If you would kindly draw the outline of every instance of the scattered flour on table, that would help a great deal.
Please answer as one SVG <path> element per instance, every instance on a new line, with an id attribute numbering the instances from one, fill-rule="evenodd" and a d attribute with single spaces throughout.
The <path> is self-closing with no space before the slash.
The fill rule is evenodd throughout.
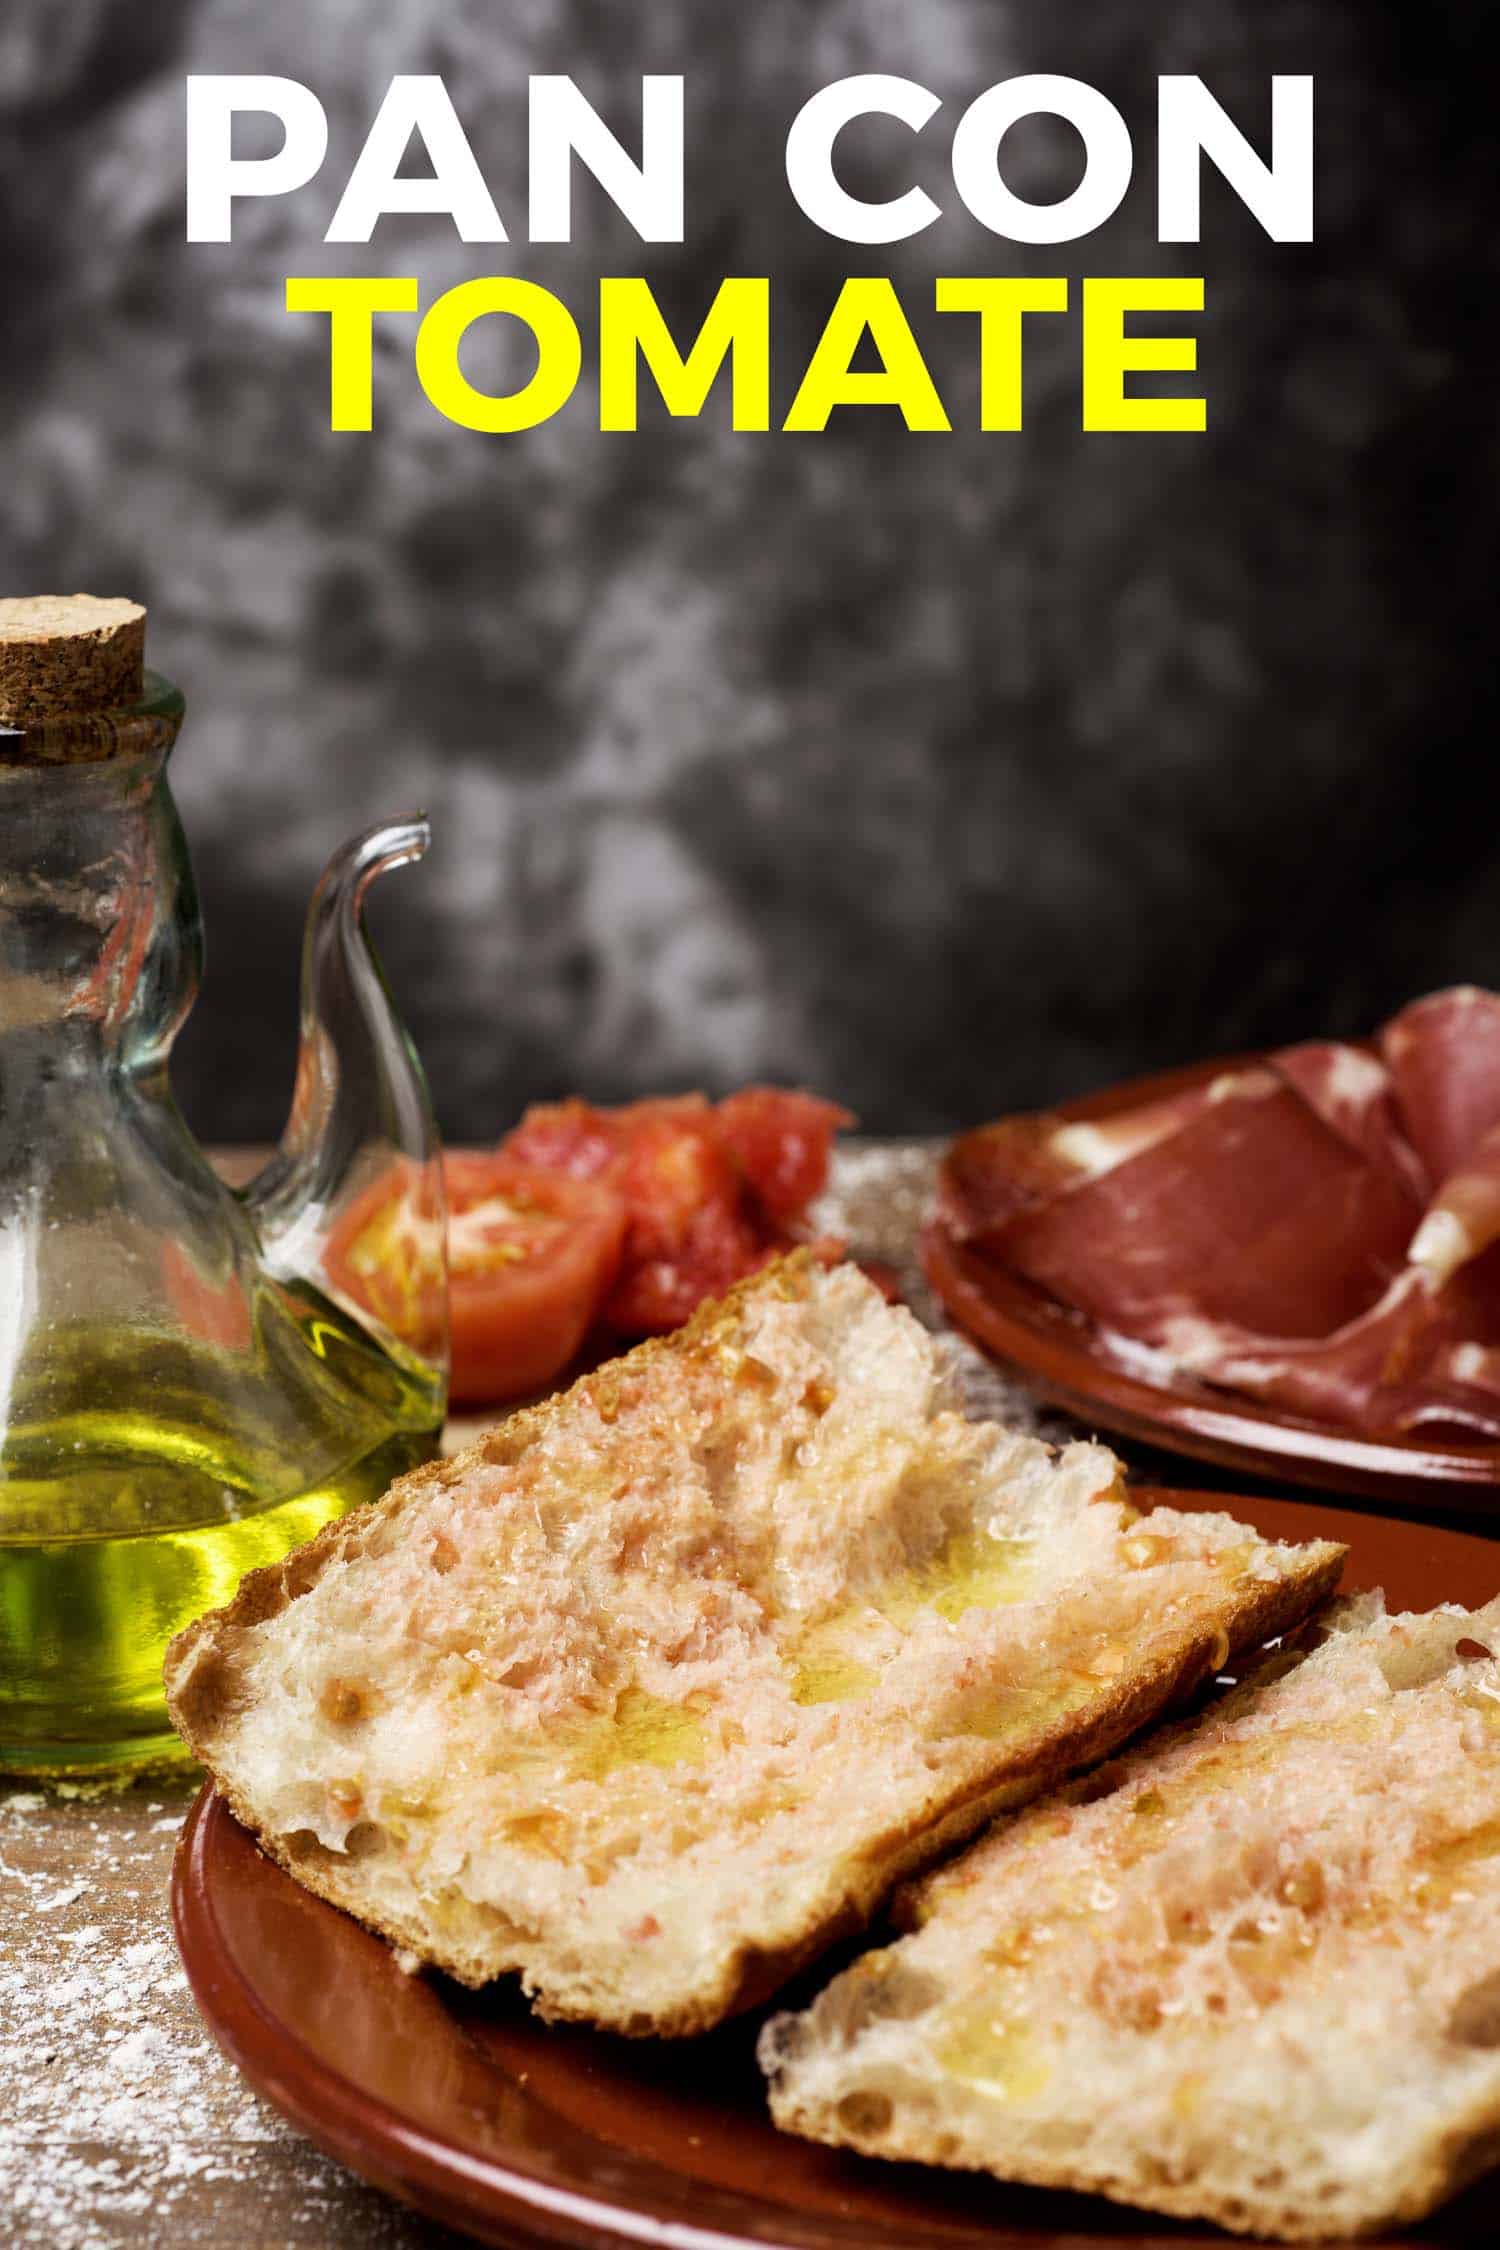
<path id="1" fill-rule="evenodd" d="M 269 2242 L 415 2241 L 402 2214 L 370 2197 L 380 2216 L 335 2235 L 329 2211 L 365 2193 L 311 2148 L 254 2096 L 217 2048 L 197 2017 L 170 1933 L 166 1892 L 175 1832 L 184 1814 L 120 1801 L 109 1820 L 90 1819 L 88 1805 L 0 1785 L 0 2241 L 13 2250 L 100 2250 L 121 2243 L 224 2244 L 235 2239 L 229 2210 L 214 2191 L 239 2189 L 236 2210 L 247 2213 L 269 2156 L 296 2164 L 295 2212 L 280 2201 Z"/>

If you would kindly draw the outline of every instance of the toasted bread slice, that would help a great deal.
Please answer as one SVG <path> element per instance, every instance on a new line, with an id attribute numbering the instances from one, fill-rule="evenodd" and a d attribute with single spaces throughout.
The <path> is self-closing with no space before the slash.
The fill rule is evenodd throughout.
<path id="1" fill-rule="evenodd" d="M 1324 1645 L 1287 1668 L 1274 1662 L 1198 1720 L 1174 1727 L 1005 1823 L 899 1903 L 917 1933 L 863 1958 L 801 2014 L 773 2019 L 760 2042 L 777 2124 L 814 2139 L 1078 2190 L 1284 2240 L 1344 2239 L 1423 2216 L 1500 2152 L 1500 1606 L 1387 1619 L 1377 1598 L 1343 1606 Z"/>
<path id="2" fill-rule="evenodd" d="M 894 1883 L 1008 1805 L 1110 1749 L 1242 1647 L 1289 1626 L 1329 1591 L 1343 1550 L 1270 1545 L 1226 1516 L 1157 1512 L 1135 1521 L 1110 1453 L 1088 1444 L 1053 1452 L 948 1408 L 932 1338 L 850 1266 L 826 1272 L 803 1254 L 755 1277 L 667 1342 L 644 1346 L 501 1426 L 466 1454 L 410 1475 L 178 1637 L 166 1662 L 172 1717 L 244 1821 L 301 1881 L 470 1985 L 518 1970 L 544 2010 L 633 2033 L 697 2031 L 765 1995 L 835 1935 L 861 1927 Z"/>

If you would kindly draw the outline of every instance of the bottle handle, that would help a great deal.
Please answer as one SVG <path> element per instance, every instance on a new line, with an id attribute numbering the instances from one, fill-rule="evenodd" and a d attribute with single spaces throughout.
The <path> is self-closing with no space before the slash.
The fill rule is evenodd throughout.
<path id="1" fill-rule="evenodd" d="M 395 1006 L 365 926 L 364 909 L 370 886 L 387 871 L 422 859 L 431 838 L 428 820 L 420 813 L 376 825 L 338 847 L 319 878 L 307 915 L 301 969 L 299 1049 L 291 1110 L 276 1154 L 242 1195 L 257 1228 L 269 1271 L 306 1279 L 337 1297 L 365 1327 L 446 1379 L 447 1353 L 446 1214 L 439 1137 L 422 1066 Z"/>

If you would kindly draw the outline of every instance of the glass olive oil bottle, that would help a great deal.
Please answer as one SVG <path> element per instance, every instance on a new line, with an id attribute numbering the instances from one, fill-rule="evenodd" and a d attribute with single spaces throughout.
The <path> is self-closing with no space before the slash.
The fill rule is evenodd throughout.
<path id="1" fill-rule="evenodd" d="M 291 1117 L 276 1157 L 244 1192 L 229 1189 L 190 1136 L 170 1096 L 167 1055 L 197 989 L 202 935 L 185 845 L 164 777 L 183 704 L 166 682 L 114 662 L 117 642 L 143 642 L 143 612 L 84 600 L 0 603 L 0 1769 L 27 1773 L 103 1771 L 173 1754 L 160 1680 L 166 1641 L 197 1614 L 228 1599 L 244 1570 L 273 1562 L 436 1449 L 446 1402 L 446 1287 L 441 1169 L 426 1088 L 364 935 L 362 906 L 370 882 L 425 848 L 425 823 L 406 820 L 370 831 L 336 854 L 313 897 L 304 951 L 301 1048 Z M 360 1296 L 341 1247 L 379 1201 L 388 1266 Z"/>

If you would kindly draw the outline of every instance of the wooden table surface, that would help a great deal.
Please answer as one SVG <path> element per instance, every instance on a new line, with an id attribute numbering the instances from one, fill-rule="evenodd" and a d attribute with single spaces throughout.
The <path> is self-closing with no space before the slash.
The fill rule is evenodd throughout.
<path id="1" fill-rule="evenodd" d="M 322 2250 L 412 2250 L 458 2239 L 400 2208 L 323 2157 L 248 2089 L 199 2022 L 178 1963 L 168 1920 L 167 1891 L 175 1839 L 197 1781 L 191 1772 L 137 1781 L 124 1789 L 0 1783 L 0 2243 L 12 2250 L 89 2250 L 113 2244 L 170 2244 L 183 2250 L 264 2250 L 304 2244 Z M 897 1265 L 923 1302 L 912 1259 L 913 1234 L 931 1185 L 931 1151 L 866 1144 L 842 1152 L 824 1219 L 863 1252 Z M 977 1405 L 1035 1424 L 1030 1398 L 962 1346 L 961 1374 Z M 449 1424 L 449 1449 L 468 1441 L 482 1421 Z"/>

